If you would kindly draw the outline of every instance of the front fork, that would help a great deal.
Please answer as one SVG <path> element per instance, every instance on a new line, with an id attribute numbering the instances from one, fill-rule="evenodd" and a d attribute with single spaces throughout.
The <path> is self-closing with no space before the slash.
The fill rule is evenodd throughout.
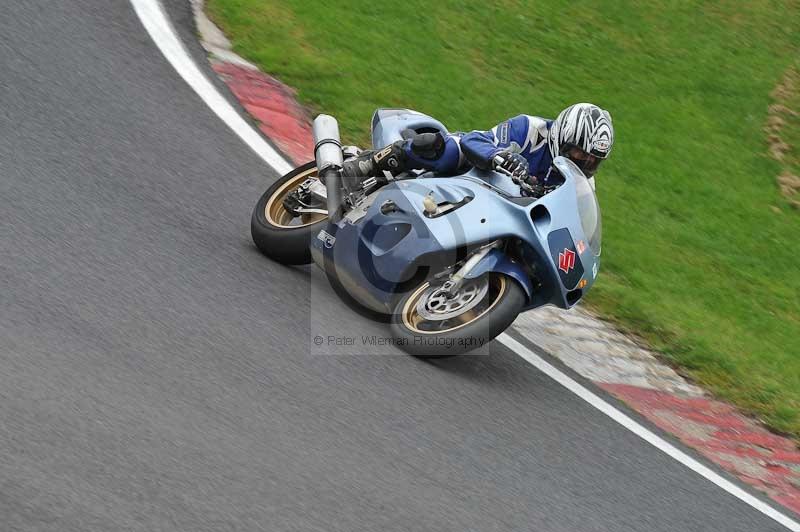
<path id="1" fill-rule="evenodd" d="M 491 250 L 499 248 L 502 244 L 500 240 L 497 240 L 485 245 L 471 255 L 460 269 L 453 274 L 443 285 L 443 290 L 447 293 L 449 297 L 455 297 L 458 293 L 465 279 L 474 268 L 478 264 L 486 257 Z"/>

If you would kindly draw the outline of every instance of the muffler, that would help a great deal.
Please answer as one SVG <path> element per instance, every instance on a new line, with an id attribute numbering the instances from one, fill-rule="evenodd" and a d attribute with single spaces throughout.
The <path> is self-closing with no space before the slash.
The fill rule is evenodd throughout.
<path id="1" fill-rule="evenodd" d="M 313 122 L 313 134 L 315 145 L 314 153 L 319 176 L 326 186 L 328 218 L 332 223 L 340 220 L 343 202 L 341 173 L 343 165 L 343 157 L 338 124 L 335 118 L 329 115 L 319 114 Z"/>

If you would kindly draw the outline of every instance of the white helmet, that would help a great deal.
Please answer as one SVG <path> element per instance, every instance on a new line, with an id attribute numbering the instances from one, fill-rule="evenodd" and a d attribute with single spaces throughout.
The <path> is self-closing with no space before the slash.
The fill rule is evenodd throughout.
<path id="1" fill-rule="evenodd" d="M 608 112 L 595 105 L 588 103 L 577 103 L 563 110 L 552 124 L 548 141 L 550 152 L 553 157 L 561 155 L 568 157 L 574 162 L 590 177 L 594 174 L 600 163 L 610 155 L 614 140 L 614 133 L 611 116 Z"/>

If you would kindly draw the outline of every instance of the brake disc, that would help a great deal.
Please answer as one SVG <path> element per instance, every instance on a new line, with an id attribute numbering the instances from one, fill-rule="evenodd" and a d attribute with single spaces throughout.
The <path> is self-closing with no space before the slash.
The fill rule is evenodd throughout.
<path id="1" fill-rule="evenodd" d="M 419 316 L 430 321 L 438 321 L 450 319 L 460 315 L 472 309 L 482 301 L 488 291 L 488 276 L 481 276 L 480 278 L 466 280 L 455 295 L 450 296 L 442 286 L 430 287 L 423 293 L 416 305 L 416 310 Z"/>

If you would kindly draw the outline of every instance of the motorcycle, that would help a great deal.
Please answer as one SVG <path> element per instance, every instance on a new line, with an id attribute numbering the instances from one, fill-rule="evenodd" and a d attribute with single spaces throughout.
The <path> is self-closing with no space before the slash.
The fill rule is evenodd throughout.
<path id="1" fill-rule="evenodd" d="M 510 326 L 519 313 L 549 304 L 568 309 L 577 304 L 591 288 L 598 274 L 601 245 L 601 214 L 593 186 L 577 166 L 567 158 L 557 156 L 553 163 L 561 182 L 549 189 L 535 189 L 525 182 L 504 173 L 473 168 L 461 175 L 444 177 L 421 171 L 357 180 L 342 175 L 342 161 L 359 153 L 354 147 L 342 147 L 335 118 L 321 114 L 314 120 L 315 161 L 302 165 L 273 183 L 256 204 L 251 221 L 252 238 L 261 252 L 280 263 L 293 265 L 314 263 L 323 270 L 336 293 L 370 315 L 388 321 L 397 345 L 415 356 L 436 357 L 460 354 L 487 343 Z M 378 109 L 373 116 L 371 127 L 373 148 L 378 150 L 403 137 L 406 132 L 448 132 L 444 125 L 429 116 L 406 109 Z"/>

